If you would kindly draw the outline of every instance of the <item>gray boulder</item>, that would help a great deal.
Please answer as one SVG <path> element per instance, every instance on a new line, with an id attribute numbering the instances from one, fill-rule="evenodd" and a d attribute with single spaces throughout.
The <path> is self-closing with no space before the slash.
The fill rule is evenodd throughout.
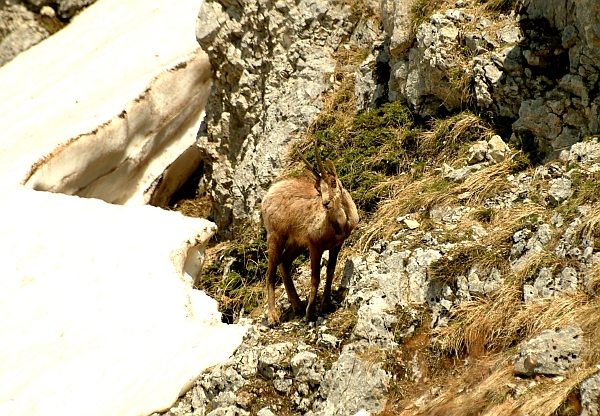
<path id="1" fill-rule="evenodd" d="M 369 55 L 365 61 L 359 65 L 354 74 L 355 78 L 355 83 L 356 111 L 359 113 L 375 107 L 374 93 L 376 89 L 376 84 L 373 75 L 373 71 L 372 67 L 375 62 L 375 58 L 373 55 Z"/>
<path id="2" fill-rule="evenodd" d="M 499 163 L 505 160 L 507 156 L 511 153 L 510 149 L 506 143 L 502 139 L 499 135 L 495 135 L 488 141 L 487 146 L 486 159 L 491 162 L 495 163 Z"/>
<path id="3" fill-rule="evenodd" d="M 468 149 L 467 162 L 468 165 L 473 165 L 485 161 L 486 157 L 486 154 L 488 150 L 488 144 L 484 139 L 475 143 Z"/>
<path id="4" fill-rule="evenodd" d="M 463 182 L 474 173 L 489 165 L 487 162 L 483 162 L 468 166 L 463 167 L 458 169 L 453 168 L 448 165 L 444 164 L 442 170 L 443 177 L 454 182 L 461 183 Z"/>
<path id="5" fill-rule="evenodd" d="M 49 31 L 37 22 L 34 14 L 21 4 L 14 4 L 10 3 L 0 10 L 0 67 L 16 57 L 20 53 L 28 49 L 41 41 L 50 35 Z"/>
<path id="6" fill-rule="evenodd" d="M 275 376 L 277 370 L 283 367 L 288 358 L 288 356 L 291 352 L 293 347 L 292 343 L 285 342 L 283 343 L 273 344 L 266 347 L 260 354 L 258 361 L 258 370 L 261 375 L 268 380 L 272 380 Z"/>
<path id="7" fill-rule="evenodd" d="M 323 364 L 316 354 L 308 351 L 301 351 L 293 357 L 290 362 L 294 379 L 299 382 L 308 382 L 312 387 L 317 386 L 321 383 L 325 371 L 324 370 Z"/>
<path id="8" fill-rule="evenodd" d="M 78 12 L 84 8 L 94 3 L 97 0 L 59 0 L 57 10 L 60 17 L 64 19 L 69 19 Z"/>
<path id="9" fill-rule="evenodd" d="M 397 322 L 397 318 L 388 312 L 389 306 L 385 300 L 379 297 L 372 297 L 368 304 L 362 305 L 358 311 L 358 320 L 352 334 L 354 339 L 365 339 L 374 344 L 384 347 L 394 342 L 394 335 L 393 331 L 394 327 Z"/>
<path id="10" fill-rule="evenodd" d="M 234 405 L 226 407 L 220 407 L 208 413 L 206 416 L 248 416 L 250 413 Z"/>
<path id="11" fill-rule="evenodd" d="M 597 373 L 583 381 L 580 386 L 580 390 L 581 404 L 583 408 L 580 416 L 598 416 L 600 413 L 600 372 Z"/>
<path id="12" fill-rule="evenodd" d="M 372 413 L 379 413 L 385 406 L 390 375 L 381 368 L 381 364 L 366 363 L 351 353 L 343 353 L 332 366 L 331 370 L 327 372 L 319 390 L 320 395 L 326 400 L 319 404 L 313 413 L 309 412 L 308 415 L 319 416 L 348 416 L 353 415 L 362 409 Z"/>
<path id="13" fill-rule="evenodd" d="M 550 203 L 557 206 L 572 196 L 573 192 L 571 188 L 572 183 L 570 179 L 564 178 L 561 178 L 554 180 L 548 192 L 548 198 Z"/>
<path id="14" fill-rule="evenodd" d="M 277 416 L 267 407 L 263 407 L 265 408 L 261 408 L 257 413 L 257 416 Z"/>
<path id="15" fill-rule="evenodd" d="M 581 355 L 583 343 L 583 331 L 578 326 L 568 326 L 559 331 L 545 330 L 537 337 L 521 345 L 520 349 L 520 353 L 514 367 L 514 373 L 519 374 L 529 375 L 540 374 L 550 376 L 564 374 L 568 369 L 581 363 Z"/>

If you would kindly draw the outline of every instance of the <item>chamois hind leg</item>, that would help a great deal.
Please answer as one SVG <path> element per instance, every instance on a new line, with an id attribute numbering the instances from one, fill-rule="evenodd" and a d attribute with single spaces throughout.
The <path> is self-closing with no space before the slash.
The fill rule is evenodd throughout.
<path id="1" fill-rule="evenodd" d="M 301 301 L 295 288 L 291 275 L 291 268 L 293 261 L 305 250 L 301 247 L 293 246 L 286 247 L 281 259 L 280 270 L 282 274 L 284 283 L 288 298 L 295 313 L 301 312 L 302 307 Z"/>
<path id="2" fill-rule="evenodd" d="M 306 312 L 306 317 L 307 321 L 316 321 L 316 299 L 318 288 L 320 281 L 320 264 L 323 252 L 323 250 L 313 246 L 310 247 L 311 271 L 311 289 L 310 293 L 307 307 Z"/>
<path id="3" fill-rule="evenodd" d="M 322 310 L 326 311 L 330 311 L 332 309 L 331 294 L 332 281 L 334 276 L 338 255 L 341 249 L 341 245 L 329 250 L 329 258 L 327 266 L 326 279 L 322 300 Z"/>
<path id="4" fill-rule="evenodd" d="M 280 261 L 280 254 L 283 248 L 279 240 L 278 240 L 269 236 L 267 238 L 268 256 L 267 285 L 268 315 L 268 325 L 273 326 L 279 323 L 279 317 L 276 311 L 275 304 L 275 293 L 276 271 Z"/>

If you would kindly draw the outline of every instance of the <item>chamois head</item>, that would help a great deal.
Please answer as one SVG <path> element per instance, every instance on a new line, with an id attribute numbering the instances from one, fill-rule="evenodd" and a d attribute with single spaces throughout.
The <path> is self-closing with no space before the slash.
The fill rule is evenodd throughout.
<path id="1" fill-rule="evenodd" d="M 339 210 L 340 208 L 343 187 L 337 175 L 336 169 L 330 159 L 326 159 L 325 168 L 323 165 L 318 146 L 318 140 L 315 138 L 315 156 L 318 169 L 317 169 L 299 152 L 297 152 L 300 157 L 316 179 L 315 186 L 320 195 L 323 206 L 331 213 L 335 210 Z"/>

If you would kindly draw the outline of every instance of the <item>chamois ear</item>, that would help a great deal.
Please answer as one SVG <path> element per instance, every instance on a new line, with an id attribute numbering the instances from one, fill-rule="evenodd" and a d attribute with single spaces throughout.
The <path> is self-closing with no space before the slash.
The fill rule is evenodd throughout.
<path id="1" fill-rule="evenodd" d="M 330 159 L 326 159 L 326 165 L 328 172 L 337 177 L 337 175 L 335 167 Z"/>

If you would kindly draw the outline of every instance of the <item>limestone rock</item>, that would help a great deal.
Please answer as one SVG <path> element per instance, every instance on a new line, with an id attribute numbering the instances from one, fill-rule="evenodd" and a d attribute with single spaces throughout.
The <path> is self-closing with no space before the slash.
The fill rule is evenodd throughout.
<path id="1" fill-rule="evenodd" d="M 283 362 L 288 360 L 288 355 L 292 349 L 292 344 L 288 342 L 283 343 L 273 344 L 266 347 L 261 353 L 258 360 L 258 370 L 261 375 L 268 380 L 272 380 L 275 376 L 276 371 L 283 366 Z"/>
<path id="2" fill-rule="evenodd" d="M 374 297 L 366 304 L 362 305 L 358 311 L 358 320 L 352 334 L 354 338 L 367 340 L 374 345 L 383 342 L 382 346 L 387 346 L 390 342 L 394 343 L 394 337 L 393 328 L 397 321 L 396 317 L 388 312 L 389 307 L 386 301 L 379 297 Z"/>
<path id="3" fill-rule="evenodd" d="M 487 162 L 483 162 L 457 169 L 454 169 L 448 166 L 446 171 L 444 174 L 444 178 L 459 183 L 463 182 L 474 173 L 480 170 L 489 165 Z"/>
<path id="4" fill-rule="evenodd" d="M 495 135 L 488 141 L 488 148 L 486 154 L 486 159 L 490 161 L 490 162 L 499 163 L 505 160 L 507 156 L 511 153 L 510 149 L 507 144 L 503 141 L 499 135 Z"/>
<path id="5" fill-rule="evenodd" d="M 580 416 L 598 416 L 600 413 L 600 373 L 596 373 L 596 374 L 588 378 L 581 383 L 580 389 L 581 403 L 583 410 Z"/>
<path id="6" fill-rule="evenodd" d="M 377 297 L 384 299 L 388 307 L 394 307 L 396 303 L 406 302 L 408 294 L 408 277 L 405 272 L 404 261 L 411 254 L 405 251 L 397 253 L 392 246 L 381 253 L 370 252 L 366 260 L 356 257 L 348 259 L 344 268 L 344 276 L 340 285 L 343 288 L 348 288 L 348 293 L 344 301 L 346 306 L 358 309 L 372 298 Z"/>
<path id="7" fill-rule="evenodd" d="M 518 26 L 512 25 L 508 25 L 498 30 L 498 36 L 501 41 L 507 43 L 517 43 L 523 39 L 523 34 L 521 30 Z"/>
<path id="8" fill-rule="evenodd" d="M 276 416 L 268 407 L 264 407 L 257 412 L 257 416 Z"/>
<path id="9" fill-rule="evenodd" d="M 451 85 L 448 70 L 458 65 L 456 57 L 449 51 L 456 47 L 458 40 L 458 31 L 452 20 L 442 15 L 433 14 L 429 23 L 424 23 L 418 28 L 416 36 L 416 45 L 410 50 L 408 58 L 409 62 L 407 74 L 405 91 L 402 95 L 406 97 L 409 104 L 415 108 L 421 115 L 432 115 L 436 113 L 439 107 L 443 106 L 450 111 L 460 106 L 460 93 Z"/>
<path id="10" fill-rule="evenodd" d="M 514 243 L 510 253 L 510 263 L 512 271 L 517 271 L 525 267 L 530 259 L 537 253 L 541 252 L 546 245 L 550 242 L 552 235 L 550 227 L 548 224 L 542 224 L 534 234 L 529 229 L 520 230 L 513 235 L 513 239 Z"/>
<path id="11" fill-rule="evenodd" d="M 517 359 L 514 370 L 516 374 L 520 374 L 531 375 L 535 374 L 552 375 L 558 375 L 563 374 L 570 368 L 577 365 L 581 362 L 581 354 L 583 342 L 583 333 L 580 327 L 573 326 L 568 326 L 559 331 L 545 330 L 537 337 L 521 345 L 519 358 Z"/>
<path id="12" fill-rule="evenodd" d="M 406 218 L 406 219 L 403 220 L 404 224 L 411 230 L 417 229 L 420 225 L 418 221 L 411 219 Z"/>
<path id="13" fill-rule="evenodd" d="M 485 141 L 479 141 L 472 145 L 468 150 L 467 165 L 473 165 L 485 161 L 487 150 L 488 152 L 488 143 Z"/>
<path id="14" fill-rule="evenodd" d="M 343 353 L 332 366 L 331 370 L 327 372 L 319 390 L 320 395 L 326 400 L 315 409 L 312 415 L 317 416 L 331 415 L 336 416 L 351 415 L 362 409 L 374 413 L 380 412 L 385 405 L 388 386 L 390 376 L 381 368 L 381 364 L 368 364 L 351 353 Z"/>
<path id="15" fill-rule="evenodd" d="M 57 3 L 58 4 L 57 11 L 59 16 L 63 19 L 68 19 L 81 10 L 86 7 L 94 3 L 97 0 L 58 0 Z"/>
<path id="16" fill-rule="evenodd" d="M 574 144 L 569 150 L 568 163 L 577 163 L 587 167 L 591 167 L 596 162 L 600 161 L 600 145 L 597 138 L 591 140 Z"/>
<path id="17" fill-rule="evenodd" d="M 227 407 L 220 407 L 206 414 L 206 416 L 247 416 L 251 413 L 232 405 Z M 266 413 L 262 413 L 263 416 Z"/>
<path id="18" fill-rule="evenodd" d="M 314 387 L 319 385 L 323 378 L 324 372 L 323 364 L 316 354 L 308 351 L 302 351 L 291 358 L 290 363 L 294 379 L 300 382 L 307 382 Z"/>
<path id="19" fill-rule="evenodd" d="M 356 28 L 352 34 L 350 39 L 350 43 L 362 49 L 369 49 L 376 41 L 381 40 L 380 22 L 378 18 L 379 0 L 367 0 L 365 3 L 365 13 L 362 14 Z"/>
<path id="20" fill-rule="evenodd" d="M 273 381 L 273 385 L 275 390 L 279 393 L 285 395 L 289 394 L 291 390 L 294 381 L 288 378 L 275 378 Z"/>
<path id="21" fill-rule="evenodd" d="M 384 30 L 390 37 L 390 53 L 394 56 L 399 56 L 409 48 L 412 42 L 411 25 L 411 9 L 413 1 L 404 1 L 400 2 L 391 0 L 384 0 L 380 2 L 380 14 Z"/>
<path id="22" fill-rule="evenodd" d="M 498 291 L 503 285 L 504 281 L 498 269 L 493 268 L 489 271 L 479 271 L 477 266 L 475 264 L 471 269 L 467 277 L 468 287 L 468 292 L 479 295 L 490 295 Z"/>
<path id="23" fill-rule="evenodd" d="M 32 46 L 40 42 L 51 34 L 35 20 L 35 15 L 31 12 L 22 4 L 13 4 L 11 3 L 0 9 L 0 67 L 16 57 L 20 53 L 28 49 Z"/>
<path id="24" fill-rule="evenodd" d="M 571 188 L 571 181 L 566 178 L 559 178 L 554 181 L 551 186 L 548 192 L 549 202 L 554 205 L 559 205 L 573 195 L 573 191 Z"/>
<path id="25" fill-rule="evenodd" d="M 328 349 L 334 349 L 338 348 L 341 342 L 341 340 L 335 336 L 330 334 L 324 333 L 320 333 L 318 338 L 317 341 L 317 345 L 324 347 Z"/>
<path id="26" fill-rule="evenodd" d="M 374 64 L 376 58 L 372 55 L 369 55 L 365 61 L 359 65 L 355 72 L 355 86 L 356 108 L 357 113 L 367 110 L 375 107 L 374 94 L 376 88 L 376 84 L 373 78 L 373 71 L 370 66 Z"/>

